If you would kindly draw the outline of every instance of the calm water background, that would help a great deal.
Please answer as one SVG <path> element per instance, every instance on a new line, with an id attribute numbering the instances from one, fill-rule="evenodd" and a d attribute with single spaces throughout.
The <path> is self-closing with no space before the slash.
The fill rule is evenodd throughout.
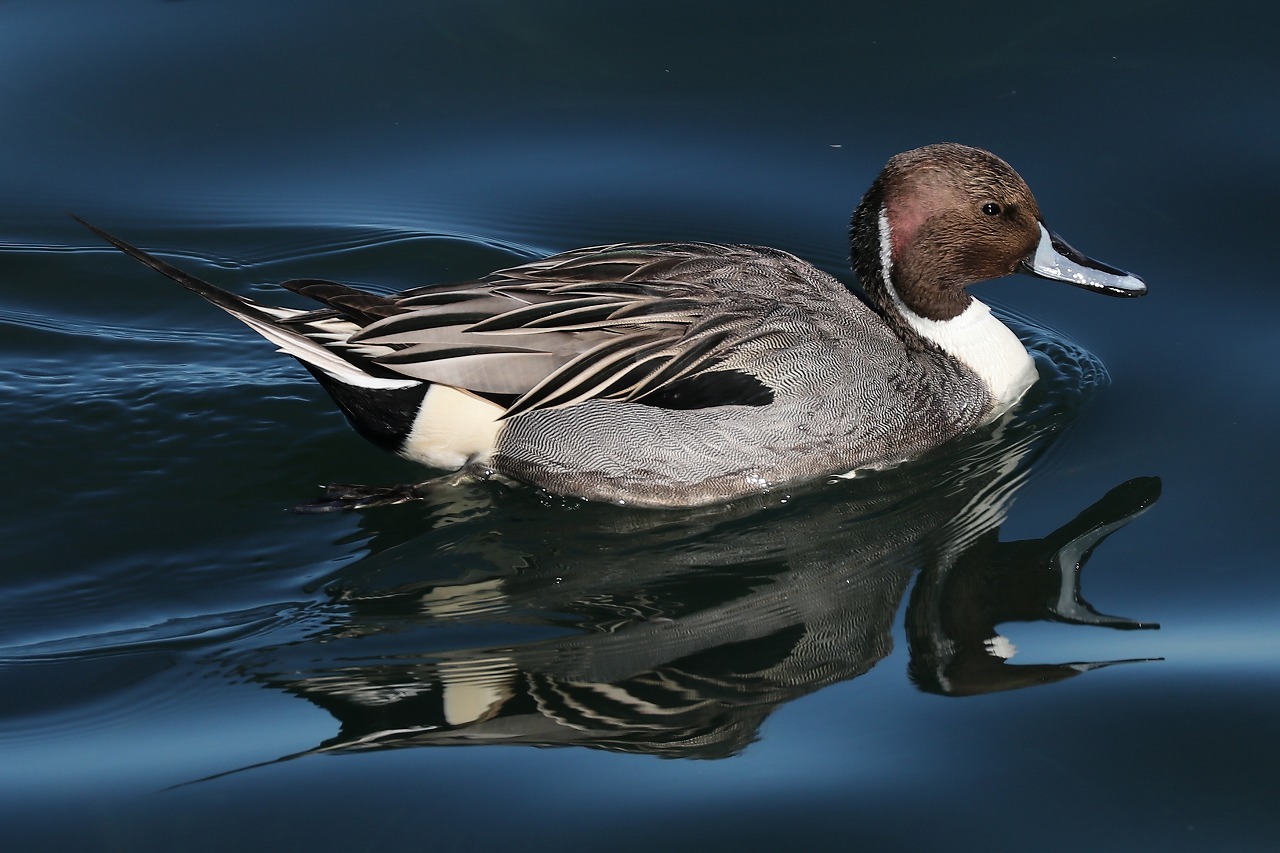
<path id="1" fill-rule="evenodd" d="M 1275 237 L 1280 186 L 1275 9 L 1211 13 L 1201 4 L 698 4 L 12 1 L 0 5 L 0 419 L 4 437 L 0 580 L 0 843 L 7 849 L 536 849 L 693 847 L 905 849 L 1275 849 L 1280 697 L 1276 501 Z M 1109 300 L 1024 278 L 980 286 L 984 299 L 1050 326 L 1041 351 L 1085 367 L 1061 373 L 1008 430 L 874 484 L 841 484 L 719 515 L 659 516 L 541 499 L 525 490 L 468 487 L 418 507 L 313 517 L 282 512 L 326 482 L 401 482 L 416 473 L 361 443 L 301 368 L 211 307 L 105 248 L 64 216 L 72 210 L 225 286 L 252 293 L 288 276 L 330 277 L 388 289 L 478 274 L 533 254 L 609 241 L 684 238 L 774 244 L 843 275 L 847 214 L 886 158 L 898 150 L 947 139 L 988 147 L 1012 162 L 1034 187 L 1049 222 L 1084 251 L 1144 275 L 1152 289 L 1144 301 Z M 1100 669 L 1063 682 L 962 698 L 923 691 L 918 626 L 956 553 L 990 540 L 1037 540 L 1134 477 L 1159 477 L 1160 499 L 1092 554 L 1083 589 L 1099 610 L 1162 624 L 1160 630 L 1120 631 L 1042 621 L 1001 626 L 1021 651 L 1010 663 L 1163 659 Z M 693 695 L 712 711 L 678 739 L 661 725 L 606 738 L 586 723 L 538 727 L 588 664 L 704 672 Z M 781 639 L 768 692 L 746 674 L 765 649 L 745 635 Z M 801 653 L 801 625 L 831 642 Z M 1106 385 L 1080 347 L 1107 365 Z"/>

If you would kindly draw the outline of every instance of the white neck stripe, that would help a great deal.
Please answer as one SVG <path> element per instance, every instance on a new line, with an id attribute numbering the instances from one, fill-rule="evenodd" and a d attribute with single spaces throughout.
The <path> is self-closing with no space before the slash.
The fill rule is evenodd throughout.
<path id="1" fill-rule="evenodd" d="M 915 332 L 935 344 L 978 375 L 995 401 L 997 413 L 1006 409 L 1018 400 L 1038 377 L 1033 361 L 1017 337 L 991 313 L 989 306 L 970 296 L 970 304 L 961 314 L 949 320 L 937 321 L 918 315 L 903 302 L 892 283 L 892 240 L 888 215 L 882 206 L 878 217 L 881 267 L 883 282 L 894 308 Z"/>

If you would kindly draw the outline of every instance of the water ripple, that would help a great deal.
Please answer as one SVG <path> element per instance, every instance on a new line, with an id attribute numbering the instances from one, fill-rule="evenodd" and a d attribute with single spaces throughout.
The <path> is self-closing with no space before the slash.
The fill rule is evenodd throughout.
<path id="1" fill-rule="evenodd" d="M 91 658 L 155 651 L 187 651 L 213 645 L 221 646 L 271 631 L 281 626 L 295 622 L 303 608 L 297 603 L 282 604 L 278 603 L 254 607 L 243 610 L 169 618 L 152 625 L 137 626 L 82 635 L 47 639 L 0 648 L 0 667 L 23 661 L 54 661 L 67 658 Z"/>

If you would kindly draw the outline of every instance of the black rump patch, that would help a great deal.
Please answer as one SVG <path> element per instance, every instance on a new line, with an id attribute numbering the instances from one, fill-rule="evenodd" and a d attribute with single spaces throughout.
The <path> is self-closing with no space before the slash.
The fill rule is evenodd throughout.
<path id="1" fill-rule="evenodd" d="M 774 392 L 758 378 L 746 372 L 737 370 L 719 370 L 703 373 L 671 383 L 634 401 L 645 405 L 676 410 L 689 410 L 733 405 L 762 406 L 774 402 Z"/>
<path id="2" fill-rule="evenodd" d="M 409 387 L 385 389 L 364 388 L 339 381 L 320 370 L 303 363 L 336 403 L 357 433 L 381 449 L 393 452 L 400 450 L 409 434 L 430 384 L 425 382 Z"/>

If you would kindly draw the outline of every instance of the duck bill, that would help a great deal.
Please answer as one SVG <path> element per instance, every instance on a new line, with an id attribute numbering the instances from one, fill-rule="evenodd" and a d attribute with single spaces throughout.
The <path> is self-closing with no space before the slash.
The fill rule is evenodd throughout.
<path id="1" fill-rule="evenodd" d="M 1139 277 L 1089 258 L 1073 248 L 1057 235 L 1050 231 L 1041 223 L 1039 225 L 1041 236 L 1034 253 L 1020 263 L 1019 270 L 1029 275 L 1070 284 L 1096 292 L 1119 297 L 1143 296 L 1147 291 L 1145 283 Z"/>

